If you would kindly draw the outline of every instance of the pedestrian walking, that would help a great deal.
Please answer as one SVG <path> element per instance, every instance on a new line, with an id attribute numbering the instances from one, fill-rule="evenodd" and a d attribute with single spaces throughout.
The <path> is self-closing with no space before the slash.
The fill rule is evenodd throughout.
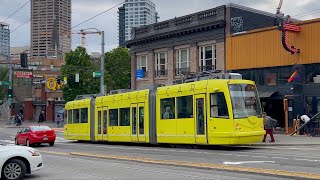
<path id="1" fill-rule="evenodd" d="M 19 111 L 19 116 L 21 116 L 21 120 L 23 123 L 24 119 L 24 111 L 22 106 Z"/>
<path id="2" fill-rule="evenodd" d="M 309 124 L 305 124 L 308 123 L 310 120 L 309 116 L 305 115 L 303 115 L 299 118 L 304 122 L 304 126 L 303 130 L 305 135 L 310 136 L 310 131 Z"/>
<path id="3" fill-rule="evenodd" d="M 277 124 L 277 120 L 274 119 L 269 116 L 268 117 L 266 113 L 263 113 L 264 125 L 264 129 L 265 127 L 266 134 L 265 134 L 262 142 L 265 142 L 267 135 L 269 134 L 271 138 L 271 141 L 268 142 L 275 142 L 275 140 L 273 134 L 273 127 L 274 129 L 276 122 Z"/>
<path id="4" fill-rule="evenodd" d="M 42 123 L 44 120 L 44 111 L 43 111 L 39 114 L 38 123 Z"/>
<path id="5" fill-rule="evenodd" d="M 59 114 L 58 114 L 56 119 L 57 127 L 60 128 L 61 118 Z"/>

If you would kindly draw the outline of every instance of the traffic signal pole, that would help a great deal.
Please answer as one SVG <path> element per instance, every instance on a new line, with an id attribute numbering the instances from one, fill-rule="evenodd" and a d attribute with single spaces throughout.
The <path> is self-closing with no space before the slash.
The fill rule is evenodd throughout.
<path id="1" fill-rule="evenodd" d="M 106 92 L 105 91 L 104 79 L 105 73 L 104 74 L 105 61 L 104 46 L 105 45 L 104 38 L 104 31 L 101 31 L 102 42 L 101 43 L 101 70 L 100 85 L 100 93 L 103 95 L 105 95 Z"/>
<path id="2" fill-rule="evenodd" d="M 12 60 L 10 56 L 8 56 L 9 62 L 9 83 L 10 83 L 8 88 L 8 92 L 11 92 L 11 95 L 13 94 L 12 91 L 13 92 L 12 88 L 13 82 L 12 83 L 13 79 L 13 67 Z M 6 97 L 8 98 L 9 108 L 9 122 L 11 117 L 13 111 L 11 110 L 13 110 L 12 105 L 12 98 L 14 97 L 10 96 L 12 97 Z"/>

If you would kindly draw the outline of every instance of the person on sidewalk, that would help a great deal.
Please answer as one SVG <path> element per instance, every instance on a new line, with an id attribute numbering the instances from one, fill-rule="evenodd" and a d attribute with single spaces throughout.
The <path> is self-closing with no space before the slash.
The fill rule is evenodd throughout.
<path id="1" fill-rule="evenodd" d="M 274 119 L 269 116 L 268 117 L 266 113 L 263 113 L 264 125 L 266 132 L 266 134 L 265 134 L 262 142 L 265 142 L 267 135 L 269 134 L 271 138 L 271 141 L 268 142 L 275 142 L 275 140 L 273 134 L 273 127 L 274 129 L 276 122 L 277 124 L 277 120 Z"/>
<path id="2" fill-rule="evenodd" d="M 42 123 L 44 120 L 44 111 L 43 111 L 39 114 L 38 123 Z"/>
<path id="3" fill-rule="evenodd" d="M 307 115 L 302 115 L 300 118 L 304 123 L 305 124 L 307 125 L 305 125 L 303 129 L 304 133 L 306 136 L 310 136 L 310 132 L 309 125 L 311 124 L 307 124 L 305 123 L 307 123 L 311 120 L 310 119 Z"/>
<path id="4" fill-rule="evenodd" d="M 60 128 L 61 118 L 59 114 L 58 114 L 56 119 L 57 127 Z"/>

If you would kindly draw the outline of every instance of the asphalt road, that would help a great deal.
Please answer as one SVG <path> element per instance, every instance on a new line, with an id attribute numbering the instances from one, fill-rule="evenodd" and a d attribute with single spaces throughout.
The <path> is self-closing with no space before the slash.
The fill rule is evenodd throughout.
<path id="1" fill-rule="evenodd" d="M 55 146 L 51 147 L 44 145 L 35 148 L 43 153 L 45 164 L 45 169 L 25 178 L 28 179 L 93 179 L 277 179 L 277 177 L 272 176 L 234 172 L 228 172 L 217 170 L 209 170 L 196 168 L 178 167 L 152 164 L 119 160 L 85 157 L 70 155 L 69 153 L 74 152 L 133 158 L 163 160 L 168 160 L 178 162 L 203 163 L 209 163 L 221 165 L 225 165 L 278 170 L 282 170 L 296 172 L 315 173 L 320 174 L 320 155 L 318 154 L 320 146 L 285 147 L 201 147 L 194 149 L 186 146 L 174 148 L 115 144 L 80 143 L 72 141 L 67 141 L 63 139 L 62 133 L 58 132 Z M 14 144 L 14 136 L 18 129 L 14 128 L 0 128 L 0 143 L 7 144 Z M 280 180 L 285 177 L 278 177 Z"/>

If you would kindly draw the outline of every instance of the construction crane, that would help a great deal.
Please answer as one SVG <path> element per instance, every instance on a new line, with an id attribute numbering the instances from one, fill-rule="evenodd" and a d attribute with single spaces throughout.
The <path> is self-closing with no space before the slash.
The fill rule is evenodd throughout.
<path id="1" fill-rule="evenodd" d="M 85 31 L 90 29 L 82 29 L 78 32 L 74 33 L 71 34 L 81 34 L 81 46 L 84 47 L 86 46 L 86 35 L 89 34 L 97 34 L 101 35 L 101 32 L 99 31 Z"/>
<path id="2" fill-rule="evenodd" d="M 280 0 L 276 11 L 276 17 L 279 18 L 279 17 L 284 15 L 281 13 L 281 9 L 283 1 L 284 0 Z"/>
<path id="3" fill-rule="evenodd" d="M 70 36 L 72 34 L 80 34 L 81 36 L 81 46 L 85 48 L 86 46 L 86 35 L 89 34 L 97 34 L 101 35 L 101 31 L 86 31 L 89 30 L 93 30 L 91 29 L 95 30 L 95 28 L 92 28 L 88 29 L 82 29 L 78 31 L 80 32 L 70 32 L 72 33 L 67 32 L 63 32 L 58 35 L 63 36 Z M 43 35 L 50 35 L 51 37 L 52 33 L 50 32 L 42 32 L 38 34 Z"/>

